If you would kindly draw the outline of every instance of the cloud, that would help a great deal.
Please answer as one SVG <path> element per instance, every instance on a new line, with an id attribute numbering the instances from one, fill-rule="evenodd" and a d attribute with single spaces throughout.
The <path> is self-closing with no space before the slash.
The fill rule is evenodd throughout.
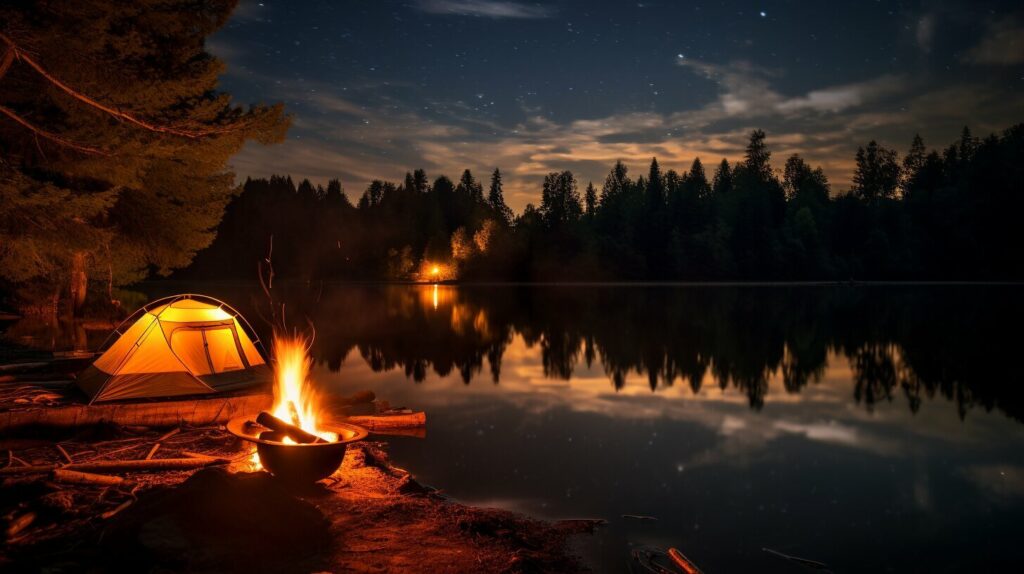
<path id="1" fill-rule="evenodd" d="M 1024 25 L 1017 18 L 1008 18 L 991 23 L 979 43 L 966 53 L 962 60 L 972 63 L 984 65 L 1011 65 L 1024 63 Z"/>
<path id="2" fill-rule="evenodd" d="M 962 470 L 962 474 L 982 490 L 997 500 L 1004 502 L 1008 499 L 1024 499 L 1024 468 L 1008 464 L 982 464 L 969 466 Z"/>
<path id="3" fill-rule="evenodd" d="M 552 17 L 556 12 L 549 7 L 516 2 L 495 0 L 421 0 L 415 5 L 420 11 L 437 14 L 479 16 L 493 18 L 526 19 L 540 19 Z"/>
<path id="4" fill-rule="evenodd" d="M 779 102 L 774 106 L 781 112 L 794 112 L 806 110 L 818 112 L 838 112 L 865 104 L 902 91 L 907 87 L 907 83 L 901 76 L 886 75 L 867 81 L 809 91 L 805 96 L 792 98 Z"/>
<path id="5" fill-rule="evenodd" d="M 818 87 L 801 93 L 785 94 L 776 85 L 782 74 L 742 62 L 725 65 L 689 60 L 679 65 L 714 83 L 718 91 L 702 104 L 675 112 L 625 111 L 604 116 L 555 121 L 540 108 L 521 107 L 520 114 L 500 121 L 460 101 L 415 102 L 408 94 L 417 87 L 395 83 L 339 86 L 305 80 L 299 88 L 249 74 L 246 79 L 266 85 L 271 98 L 285 100 L 296 119 L 288 142 L 274 147 L 247 146 L 232 162 L 240 177 L 287 173 L 321 183 L 338 176 L 353 198 L 373 179 L 400 181 L 406 170 L 422 167 L 432 176 L 455 176 L 467 167 L 481 177 L 499 166 L 505 176 L 506 199 L 516 212 L 539 199 L 540 182 L 549 171 L 573 170 L 582 186 L 592 180 L 598 187 L 615 161 L 622 160 L 637 174 L 644 172 L 654 155 L 665 169 L 685 170 L 699 156 L 709 171 L 724 157 L 731 162 L 741 159 L 749 133 L 754 127 L 766 130 L 776 166 L 794 152 L 823 168 L 836 192 L 845 191 L 851 178 L 855 148 L 872 138 L 901 149 L 919 129 L 928 144 L 939 145 L 954 138 L 967 121 L 977 134 L 998 130 L 1004 118 L 1013 116 L 1017 99 L 1007 98 L 999 86 L 964 82 L 936 89 L 902 76 L 885 75 L 856 82 Z"/>
<path id="6" fill-rule="evenodd" d="M 835 113 L 876 101 L 882 97 L 903 91 L 907 86 L 907 82 L 899 76 L 885 75 L 865 81 L 813 90 L 804 95 L 787 97 L 771 87 L 769 79 L 777 74 L 770 71 L 756 68 L 746 62 L 735 62 L 728 65 L 721 65 L 693 60 L 679 60 L 678 65 L 691 69 L 722 87 L 716 104 L 705 108 L 705 117 L 713 118 L 716 110 L 724 117 L 766 117 L 781 114 L 791 115 L 801 112 Z"/>
<path id="7" fill-rule="evenodd" d="M 932 44 L 935 34 L 935 29 L 936 21 L 935 16 L 931 14 L 927 14 L 918 19 L 916 27 L 915 38 L 919 49 L 923 52 L 927 53 L 931 51 Z"/>

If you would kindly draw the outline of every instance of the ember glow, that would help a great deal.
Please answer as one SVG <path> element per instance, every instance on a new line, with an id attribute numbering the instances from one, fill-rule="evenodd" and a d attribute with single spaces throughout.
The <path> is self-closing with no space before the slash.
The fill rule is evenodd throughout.
<path id="1" fill-rule="evenodd" d="M 271 410 L 272 414 L 328 441 L 333 442 L 338 440 L 338 435 L 332 432 L 320 430 L 318 425 L 319 415 L 322 405 L 315 390 L 310 383 L 309 376 L 312 365 L 312 360 L 309 354 L 309 340 L 299 335 L 284 335 L 275 333 L 273 339 L 274 391 L 274 403 Z M 263 467 L 259 463 L 258 455 L 254 452 L 251 461 L 258 467 Z M 296 444 L 291 439 L 286 437 L 283 442 L 287 444 Z"/>

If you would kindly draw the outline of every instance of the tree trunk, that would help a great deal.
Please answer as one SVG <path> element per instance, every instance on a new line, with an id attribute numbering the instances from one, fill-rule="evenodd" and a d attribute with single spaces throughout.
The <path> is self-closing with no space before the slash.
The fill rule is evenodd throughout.
<path id="1" fill-rule="evenodd" d="M 72 316 L 77 317 L 81 316 L 82 310 L 85 302 L 88 282 L 86 263 L 87 254 L 82 251 L 77 251 L 72 256 L 70 279 L 70 303 Z"/>

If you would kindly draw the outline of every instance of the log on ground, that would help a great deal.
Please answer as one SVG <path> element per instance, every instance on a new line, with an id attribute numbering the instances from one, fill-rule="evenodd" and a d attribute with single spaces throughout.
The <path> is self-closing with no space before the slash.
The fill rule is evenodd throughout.
<path id="1" fill-rule="evenodd" d="M 35 426 L 68 428 L 107 423 L 113 423 L 124 426 L 138 425 L 150 427 L 168 427 L 182 425 L 202 425 L 223 423 L 234 417 L 267 409 L 272 403 L 272 395 L 268 393 L 208 397 L 179 400 L 108 404 L 76 404 L 51 407 L 34 407 L 16 408 L 0 412 L 0 430 Z"/>

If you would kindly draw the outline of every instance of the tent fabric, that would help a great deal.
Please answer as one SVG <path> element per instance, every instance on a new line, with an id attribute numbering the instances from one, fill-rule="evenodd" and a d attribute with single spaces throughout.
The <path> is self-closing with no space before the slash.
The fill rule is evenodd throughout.
<path id="1" fill-rule="evenodd" d="M 271 372 L 259 350 L 239 321 L 240 316 L 224 304 L 206 297 L 210 302 L 200 300 L 195 296 L 184 295 L 169 298 L 147 308 L 141 314 L 77 380 L 78 386 L 95 402 L 126 399 L 151 398 L 212 393 L 265 383 L 271 380 Z"/>

